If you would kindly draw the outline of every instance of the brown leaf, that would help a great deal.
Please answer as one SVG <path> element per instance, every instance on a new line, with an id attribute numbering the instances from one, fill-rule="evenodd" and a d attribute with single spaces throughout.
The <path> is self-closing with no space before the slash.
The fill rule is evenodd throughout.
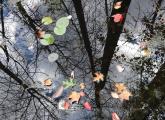
<path id="1" fill-rule="evenodd" d="M 44 38 L 45 32 L 46 31 L 44 31 L 40 29 L 38 31 L 37 29 L 36 36 L 41 39 Z"/>
<path id="2" fill-rule="evenodd" d="M 99 82 L 104 80 L 104 75 L 102 73 L 98 72 L 97 73 L 96 71 L 95 76 L 93 80 L 95 82 Z"/>
<path id="3" fill-rule="evenodd" d="M 74 91 L 72 92 L 71 93 L 68 98 L 70 101 L 71 99 L 72 104 L 74 102 L 77 102 L 78 103 L 81 96 L 79 95 L 81 94 L 75 91 Z"/>

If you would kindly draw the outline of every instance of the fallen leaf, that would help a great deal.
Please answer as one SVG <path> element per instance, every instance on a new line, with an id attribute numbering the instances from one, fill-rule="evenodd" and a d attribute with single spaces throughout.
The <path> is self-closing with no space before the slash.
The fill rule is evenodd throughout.
<path id="1" fill-rule="evenodd" d="M 119 98 L 119 95 L 115 92 L 111 92 L 111 96 L 114 98 Z"/>
<path id="2" fill-rule="evenodd" d="M 117 23 L 118 22 L 122 22 L 123 20 L 123 15 L 121 14 L 116 14 L 112 16 L 114 18 L 114 22 Z"/>
<path id="3" fill-rule="evenodd" d="M 120 120 L 119 115 L 118 117 L 117 113 L 113 112 L 111 113 L 112 117 L 112 120 Z"/>
<path id="4" fill-rule="evenodd" d="M 76 84 L 75 80 L 71 79 L 70 79 L 66 81 L 63 81 L 63 84 L 65 89 L 71 87 L 75 86 Z"/>
<path id="5" fill-rule="evenodd" d="M 45 31 L 41 30 L 42 29 L 37 30 L 36 35 L 36 36 L 41 39 L 44 38 L 45 34 Z"/>
<path id="6" fill-rule="evenodd" d="M 115 9 L 117 9 L 121 8 L 122 1 L 118 1 L 120 2 L 116 2 L 114 6 Z"/>
<path id="7" fill-rule="evenodd" d="M 96 71 L 95 76 L 93 80 L 95 82 L 99 82 L 104 80 L 104 75 L 102 73 L 98 72 L 97 73 Z"/>
<path id="8" fill-rule="evenodd" d="M 79 87 L 80 85 L 80 89 L 82 89 L 82 91 L 85 87 L 85 84 L 84 83 L 80 83 Z"/>
<path id="9" fill-rule="evenodd" d="M 86 95 L 85 94 L 82 90 L 80 93 L 81 98 L 82 97 Z"/>
<path id="10" fill-rule="evenodd" d="M 78 103 L 81 96 L 79 95 L 81 94 L 75 91 L 74 91 L 72 92 L 71 93 L 68 98 L 70 101 L 71 99 L 72 104 L 74 102 L 77 102 Z"/>
<path id="11" fill-rule="evenodd" d="M 133 95 L 127 90 L 125 90 L 120 94 L 119 95 L 119 99 L 122 100 L 129 100 L 129 97 Z"/>
<path id="12" fill-rule="evenodd" d="M 52 84 L 52 80 L 51 79 L 47 79 L 43 81 L 44 86 L 51 86 Z"/>
<path id="13" fill-rule="evenodd" d="M 119 94 L 123 92 L 126 88 L 127 87 L 123 84 L 125 83 L 117 83 L 113 86 L 115 86 L 115 92 L 117 92 Z"/>
<path id="14" fill-rule="evenodd" d="M 150 55 L 152 53 L 147 49 L 149 48 L 144 48 L 146 49 L 143 49 L 141 53 L 142 53 L 142 55 L 146 57 Z"/>
<path id="15" fill-rule="evenodd" d="M 120 65 L 116 65 L 116 67 L 118 71 L 119 72 L 123 72 L 124 70 L 124 68 Z"/>
<path id="16" fill-rule="evenodd" d="M 83 103 L 84 108 L 91 111 L 92 109 L 92 107 L 89 102 L 84 102 L 86 103 Z"/>
<path id="17" fill-rule="evenodd" d="M 63 86 L 60 86 L 52 96 L 52 98 L 57 98 L 61 96 L 63 92 L 64 88 Z"/>
<path id="18" fill-rule="evenodd" d="M 69 109 L 70 105 L 70 103 L 65 101 L 64 104 L 64 109 L 67 110 Z"/>

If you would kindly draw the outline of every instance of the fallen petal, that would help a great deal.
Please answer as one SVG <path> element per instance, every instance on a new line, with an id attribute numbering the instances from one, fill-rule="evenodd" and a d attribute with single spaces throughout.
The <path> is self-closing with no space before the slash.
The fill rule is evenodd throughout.
<path id="1" fill-rule="evenodd" d="M 89 102 L 85 102 L 84 104 L 83 102 L 83 105 L 86 110 L 90 110 L 91 112 L 92 108 L 92 107 Z"/>

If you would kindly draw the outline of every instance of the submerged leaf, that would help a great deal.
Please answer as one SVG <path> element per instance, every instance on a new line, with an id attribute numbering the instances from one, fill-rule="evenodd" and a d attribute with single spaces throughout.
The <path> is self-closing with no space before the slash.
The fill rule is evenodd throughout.
<path id="1" fill-rule="evenodd" d="M 60 86 L 52 96 L 52 98 L 57 98 L 61 96 L 63 92 L 64 88 L 63 86 Z"/>
<path id="2" fill-rule="evenodd" d="M 48 25 L 52 23 L 53 21 L 51 17 L 43 17 L 42 20 L 42 22 L 44 25 Z"/>
<path id="3" fill-rule="evenodd" d="M 57 53 L 52 53 L 48 55 L 48 58 L 49 62 L 53 62 L 57 60 L 59 56 L 58 55 Z"/>

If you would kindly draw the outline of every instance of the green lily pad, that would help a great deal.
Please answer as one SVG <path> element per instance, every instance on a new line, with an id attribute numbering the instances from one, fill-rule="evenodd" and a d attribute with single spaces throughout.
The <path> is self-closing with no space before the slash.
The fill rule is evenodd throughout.
<path id="1" fill-rule="evenodd" d="M 71 87 L 75 86 L 76 84 L 75 80 L 74 79 L 70 79 L 66 81 L 63 81 L 63 85 L 65 89 Z"/>
<path id="2" fill-rule="evenodd" d="M 54 29 L 54 33 L 57 35 L 63 35 L 66 31 L 66 27 L 60 27 L 56 26 Z"/>
<path id="3" fill-rule="evenodd" d="M 54 43 L 54 37 L 50 34 L 45 34 L 43 39 L 40 40 L 40 43 L 43 45 L 49 45 Z"/>
<path id="4" fill-rule="evenodd" d="M 61 28 L 64 28 L 68 26 L 69 25 L 69 21 L 68 17 L 63 17 L 59 19 L 58 19 L 56 23 L 56 27 L 57 26 Z"/>
<path id="5" fill-rule="evenodd" d="M 43 17 L 41 22 L 45 25 L 48 25 L 52 23 L 53 21 L 51 17 Z"/>

